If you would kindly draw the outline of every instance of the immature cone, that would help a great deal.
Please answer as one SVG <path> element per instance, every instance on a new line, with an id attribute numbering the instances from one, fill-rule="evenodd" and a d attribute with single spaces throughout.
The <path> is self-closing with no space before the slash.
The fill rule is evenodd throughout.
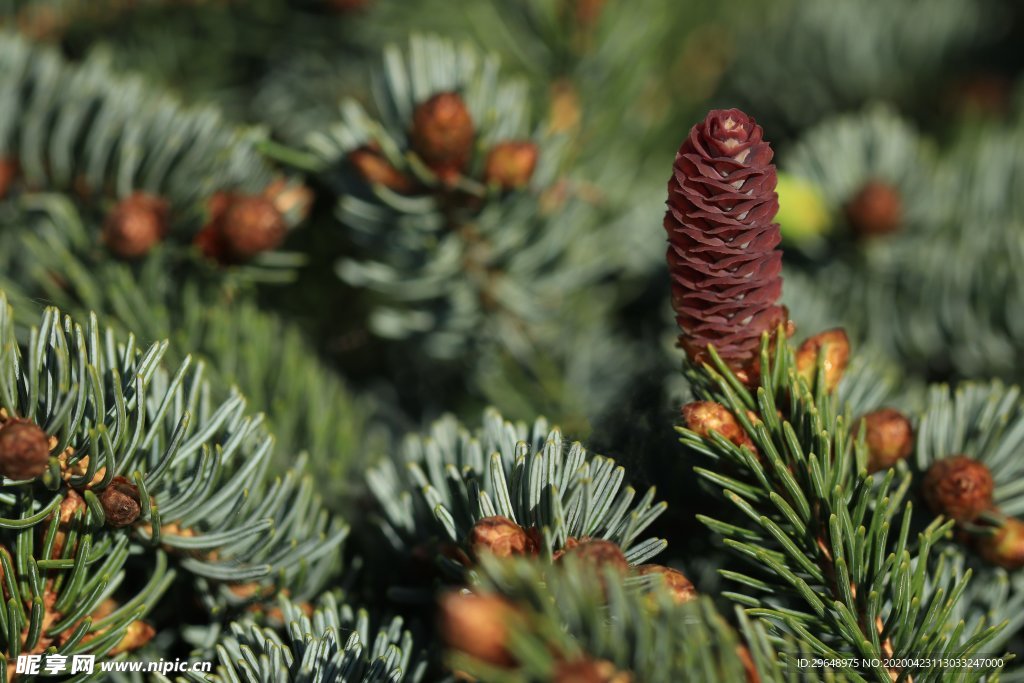
<path id="1" fill-rule="evenodd" d="M 142 621 L 137 620 L 130 623 L 125 631 L 121 640 L 106 654 L 111 657 L 122 653 L 137 650 L 150 642 L 157 632 L 152 625 Z"/>
<path id="2" fill-rule="evenodd" d="M 633 679 L 629 672 L 619 670 L 614 663 L 607 660 L 578 659 L 573 661 L 563 661 L 558 663 L 550 680 L 554 683 L 631 683 Z"/>
<path id="3" fill-rule="evenodd" d="M 971 522 L 981 513 L 992 508 L 994 483 L 991 473 L 986 465 L 965 455 L 955 455 L 934 462 L 925 474 L 922 484 L 924 498 L 932 511 L 960 522 Z"/>
<path id="4" fill-rule="evenodd" d="M 367 183 L 382 185 L 396 192 L 405 193 L 413 190 L 413 182 L 396 168 L 378 151 L 368 146 L 363 146 L 349 152 L 347 158 L 355 170 Z"/>
<path id="5" fill-rule="evenodd" d="M 263 196 L 270 200 L 281 215 L 294 215 L 297 223 L 306 220 L 310 212 L 314 199 L 314 192 L 308 187 L 299 183 L 290 182 L 282 177 L 272 182 L 264 189 Z"/>
<path id="6" fill-rule="evenodd" d="M 465 168 L 471 155 L 475 138 L 474 124 L 465 103 L 456 92 L 444 92 L 436 95 L 418 105 L 414 111 L 412 129 L 410 135 L 412 147 L 428 166 L 446 181 L 454 180 Z"/>
<path id="7" fill-rule="evenodd" d="M 7 158 L 0 158 L 0 199 L 4 199 L 9 191 L 17 174 L 18 165 L 15 160 Z"/>
<path id="8" fill-rule="evenodd" d="M 666 587 L 671 594 L 676 603 L 680 604 L 694 600 L 698 597 L 696 589 L 692 583 L 683 573 L 665 566 L 654 564 L 646 564 L 635 567 L 635 572 L 639 575 L 657 574 L 662 576 Z"/>
<path id="9" fill-rule="evenodd" d="M 538 150 L 535 144 L 528 142 L 512 142 L 500 142 L 491 149 L 485 163 L 484 179 L 486 183 L 496 185 L 506 190 L 518 189 L 527 185 L 534 172 L 538 157 Z"/>
<path id="10" fill-rule="evenodd" d="M 900 412 L 891 408 L 884 408 L 867 413 L 858 423 L 863 422 L 866 433 L 866 442 L 869 453 L 868 471 L 872 473 L 888 469 L 907 457 L 911 453 L 914 443 L 913 429 L 909 420 Z"/>
<path id="11" fill-rule="evenodd" d="M 498 557 L 505 558 L 515 555 L 527 554 L 533 550 L 531 540 L 525 530 L 509 518 L 500 515 L 483 518 L 475 524 L 470 533 L 469 544 L 474 554 L 478 556 L 484 552 L 489 552 Z"/>
<path id="12" fill-rule="evenodd" d="M 565 557 L 570 556 L 577 558 L 583 562 L 602 569 L 609 566 L 624 574 L 629 568 L 628 562 L 621 548 L 614 542 L 601 539 L 593 539 L 578 541 L 570 539 L 565 549 L 556 553 L 554 559 L 559 560 Z"/>
<path id="13" fill-rule="evenodd" d="M 136 192 L 119 202 L 108 216 L 105 222 L 102 235 L 103 242 L 112 253 L 123 259 L 136 259 L 146 255 L 151 249 L 163 239 L 167 231 L 167 221 L 168 205 L 166 201 L 158 197 L 142 192 Z"/>
<path id="14" fill-rule="evenodd" d="M 854 233 L 864 237 L 893 233 L 901 228 L 903 217 L 902 199 L 898 190 L 889 184 L 878 181 L 869 181 L 846 203 L 844 210 L 848 221 Z"/>
<path id="15" fill-rule="evenodd" d="M 714 431 L 738 446 L 745 446 L 756 453 L 753 442 L 731 412 L 722 405 L 712 401 L 695 401 L 682 406 L 682 412 L 687 428 L 706 438 Z"/>
<path id="16" fill-rule="evenodd" d="M 260 195 L 248 195 L 220 192 L 212 197 L 210 203 L 210 221 L 196 237 L 196 243 L 206 256 L 224 264 L 246 262 L 260 253 L 275 249 L 283 241 L 288 229 L 283 216 L 270 198 Z"/>
<path id="17" fill-rule="evenodd" d="M 0 429 L 0 475 L 13 480 L 26 480 L 40 476 L 48 469 L 50 453 L 49 437 L 41 428 L 29 420 L 13 418 L 7 420 Z"/>
<path id="18" fill-rule="evenodd" d="M 440 628 L 442 639 L 448 647 L 459 651 L 493 665 L 506 667 L 514 665 L 514 659 L 507 649 L 509 622 L 518 615 L 515 609 L 507 600 L 495 595 L 481 594 L 449 593 L 440 599 Z"/>
<path id="19" fill-rule="evenodd" d="M 672 177 L 668 184 L 668 208 L 664 221 L 669 243 L 667 258 L 672 281 L 672 302 L 681 331 L 680 344 L 697 364 L 707 360 L 707 345 L 713 345 L 720 356 L 735 370 L 747 369 L 758 356 L 761 335 L 788 321 L 785 308 L 776 303 L 781 293 L 781 251 L 775 248 L 781 240 L 779 226 L 772 221 L 778 209 L 775 167 L 771 163 L 773 153 L 756 121 L 737 109 L 711 111 L 702 123 L 695 125 L 676 155 Z"/>
<path id="20" fill-rule="evenodd" d="M 137 520 L 141 512 L 141 503 L 138 488 L 125 477 L 119 475 L 114 477 L 108 486 L 100 492 L 99 499 L 104 511 L 106 519 L 108 525 L 119 528 L 131 525 Z"/>
<path id="21" fill-rule="evenodd" d="M 977 543 L 978 552 L 987 561 L 1010 570 L 1015 570 L 1024 567 L 1024 522 L 1015 518 L 1007 518 L 1002 526 L 998 529 L 994 535 L 981 538 Z"/>
<path id="22" fill-rule="evenodd" d="M 73 489 L 68 489 L 58 509 L 59 524 L 51 554 L 52 559 L 60 558 L 63 551 L 71 523 L 74 519 L 76 514 L 80 511 L 84 514 L 87 509 L 84 499 Z"/>
<path id="23" fill-rule="evenodd" d="M 823 363 L 825 389 L 829 392 L 834 391 L 838 386 L 848 364 L 850 353 L 850 343 L 846 333 L 841 327 L 817 334 L 805 340 L 798 348 L 795 359 L 798 373 L 813 387 L 820 349 L 825 348 Z"/>

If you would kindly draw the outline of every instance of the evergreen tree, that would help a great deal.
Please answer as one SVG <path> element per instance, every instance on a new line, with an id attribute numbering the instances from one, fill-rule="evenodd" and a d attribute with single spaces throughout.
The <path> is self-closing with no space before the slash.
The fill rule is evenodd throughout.
<path id="1" fill-rule="evenodd" d="M 669 681 L 1024 681 L 1024 460 L 1024 236 L 1024 11 L 1010 0 L 801 0 L 679 3 L 675 0 L 205 0 L 0 0 L 0 677 L 8 681 L 452 681 L 630 683 Z M 104 670 L 105 664 L 208 662 L 209 669 Z"/>

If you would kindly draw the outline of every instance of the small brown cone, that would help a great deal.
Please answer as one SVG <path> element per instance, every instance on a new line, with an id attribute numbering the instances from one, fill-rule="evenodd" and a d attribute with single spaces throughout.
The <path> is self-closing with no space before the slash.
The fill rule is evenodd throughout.
<path id="1" fill-rule="evenodd" d="M 115 647 L 106 655 L 112 657 L 122 653 L 136 650 L 142 647 L 150 641 L 156 634 L 155 628 L 146 622 L 136 620 L 130 623 L 125 631 L 124 635 Z"/>
<path id="2" fill-rule="evenodd" d="M 470 113 L 460 95 L 453 92 L 444 92 L 436 95 L 418 105 L 414 111 L 412 128 L 410 135 L 412 147 L 422 160 L 446 182 L 454 181 L 465 168 L 472 153 L 476 133 Z"/>
<path id="3" fill-rule="evenodd" d="M 486 160 L 484 178 L 486 184 L 495 185 L 504 190 L 518 189 L 527 185 L 532 177 L 538 160 L 538 149 L 536 145 L 530 142 L 509 141 L 496 144 L 490 151 Z"/>
<path id="4" fill-rule="evenodd" d="M 18 165 L 15 160 L 8 158 L 0 158 L 0 200 L 4 199 L 10 190 L 18 171 Z"/>
<path id="5" fill-rule="evenodd" d="M 913 428 L 908 418 L 898 411 L 890 408 L 883 408 L 868 413 L 857 422 L 858 428 L 862 422 L 865 427 L 867 445 L 869 453 L 868 472 L 873 473 L 888 469 L 907 457 L 913 449 L 914 441 Z"/>
<path id="6" fill-rule="evenodd" d="M 903 220 L 902 200 L 899 191 L 891 185 L 874 179 L 866 183 L 854 196 L 849 199 L 844 208 L 847 219 L 854 233 L 862 237 L 866 237 L 889 234 L 899 230 Z"/>
<path id="7" fill-rule="evenodd" d="M 626 573 L 629 567 L 628 562 L 621 548 L 614 542 L 601 539 L 592 539 L 577 541 L 570 539 L 565 549 L 555 553 L 554 560 L 560 560 L 570 556 L 578 559 L 582 562 L 598 568 L 612 567 L 622 573 Z"/>
<path id="8" fill-rule="evenodd" d="M 0 429 L 0 475 L 13 480 L 26 480 L 40 476 L 48 469 L 50 454 L 49 438 L 41 428 L 29 420 L 14 418 L 5 421 Z"/>
<path id="9" fill-rule="evenodd" d="M 984 537 L 978 540 L 977 547 L 979 554 L 986 560 L 998 566 L 1011 570 L 1015 570 L 1024 567 L 1024 522 L 1015 518 L 1007 518 L 1002 526 L 991 536 Z"/>
<path id="10" fill-rule="evenodd" d="M 731 412 L 724 406 L 715 402 L 707 401 L 696 401 L 684 405 L 681 412 L 688 429 L 707 439 L 713 430 L 739 447 L 745 446 L 756 453 L 757 449 L 750 438 Z"/>
<path id="11" fill-rule="evenodd" d="M 245 195 L 219 191 L 210 198 L 210 217 L 208 223 L 195 238 L 195 243 L 206 256 L 222 264 L 242 263 L 250 260 L 261 253 L 275 249 L 284 239 L 287 233 L 287 224 L 272 199 L 262 195 Z"/>
<path id="12" fill-rule="evenodd" d="M 51 559 L 59 559 L 63 552 L 71 524 L 79 510 L 84 514 L 87 508 L 84 499 L 74 489 L 68 489 L 59 507 L 58 512 L 59 523 L 51 553 Z"/>
<path id="13" fill-rule="evenodd" d="M 927 471 L 922 482 L 923 495 L 930 509 L 936 514 L 940 514 L 960 522 L 970 522 L 983 512 L 993 507 L 994 482 L 991 473 L 986 465 L 965 455 L 955 455 L 934 462 Z"/>
<path id="14" fill-rule="evenodd" d="M 270 199 L 260 196 L 241 196 L 231 202 L 224 214 L 221 232 L 227 252 L 236 259 L 246 261 L 260 253 L 272 250 L 279 246 L 287 233 L 287 227 L 281 214 Z"/>
<path id="15" fill-rule="evenodd" d="M 632 683 L 633 679 L 629 672 L 620 670 L 611 662 L 607 660 L 579 659 L 572 661 L 562 661 L 557 664 L 551 678 L 552 683 Z"/>
<path id="16" fill-rule="evenodd" d="M 500 558 L 505 558 L 515 555 L 524 555 L 534 551 L 533 543 L 524 529 L 510 519 L 499 515 L 484 518 L 478 521 L 471 530 L 469 537 L 469 544 L 474 554 L 479 557 L 483 553 L 488 552 Z"/>
<path id="17" fill-rule="evenodd" d="M 665 566 L 654 564 L 645 564 L 635 568 L 636 573 L 640 575 L 659 574 L 663 579 L 666 587 L 673 597 L 676 603 L 680 604 L 697 599 L 698 595 L 696 589 L 693 584 L 683 573 Z"/>
<path id="18" fill-rule="evenodd" d="M 368 146 L 363 146 L 349 152 L 347 159 L 354 169 L 367 183 L 381 185 L 399 193 L 409 193 L 414 187 L 414 182 L 391 164 L 381 153 Z"/>
<path id="19" fill-rule="evenodd" d="M 274 206 L 281 215 L 293 214 L 298 222 L 304 221 L 308 216 L 314 200 L 314 195 L 311 189 L 303 184 L 290 182 L 283 178 L 278 178 L 265 188 L 263 195 L 272 202 Z"/>
<path id="20" fill-rule="evenodd" d="M 120 475 L 114 477 L 108 486 L 100 492 L 99 499 L 105 513 L 107 524 L 116 528 L 128 526 L 134 523 L 138 518 L 141 512 L 141 504 L 138 488 L 126 478 Z"/>
<path id="21" fill-rule="evenodd" d="M 119 202 L 108 216 L 105 222 L 102 235 L 103 242 L 113 254 L 122 259 L 137 259 L 144 256 L 163 239 L 167 232 L 167 221 L 168 205 L 166 201 L 158 197 L 142 192 L 136 192 Z"/>
<path id="22" fill-rule="evenodd" d="M 827 391 L 832 392 L 837 388 L 848 364 L 850 353 L 850 344 L 846 332 L 840 328 L 836 328 L 818 334 L 804 341 L 797 350 L 795 359 L 798 373 L 806 379 L 809 384 L 813 389 L 819 351 L 825 347 L 824 368 L 824 383 Z"/>
<path id="23" fill-rule="evenodd" d="M 514 660 L 507 648 L 508 642 L 509 622 L 519 614 L 508 601 L 498 596 L 489 594 L 450 593 L 441 597 L 440 606 L 440 629 L 442 638 L 448 647 L 495 666 L 508 667 L 514 665 Z"/>

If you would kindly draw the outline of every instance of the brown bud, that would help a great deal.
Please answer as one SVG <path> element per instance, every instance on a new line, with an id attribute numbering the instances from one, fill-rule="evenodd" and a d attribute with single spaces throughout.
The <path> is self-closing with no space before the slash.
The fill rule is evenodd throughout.
<path id="1" fill-rule="evenodd" d="M 131 525 L 137 520 L 141 512 L 141 506 L 138 488 L 125 477 L 119 475 L 114 477 L 109 484 L 99 495 L 99 499 L 104 511 L 107 523 L 111 526 L 118 528 Z"/>
<path id="2" fill-rule="evenodd" d="M 84 514 L 86 507 L 84 499 L 74 489 L 68 489 L 58 509 L 58 516 L 59 522 L 51 554 L 51 559 L 60 558 L 63 552 L 71 524 L 76 514 L 80 511 Z"/>
<path id="3" fill-rule="evenodd" d="M 287 227 L 281 214 L 271 201 L 261 196 L 240 196 L 231 202 L 224 214 L 221 232 L 227 252 L 234 258 L 243 261 L 248 260 L 260 253 L 275 249 L 283 240 L 287 232 Z"/>
<path id="4" fill-rule="evenodd" d="M 348 155 L 348 161 L 364 180 L 368 183 L 381 185 L 399 193 L 408 193 L 413 189 L 414 185 L 413 181 L 393 166 L 382 154 L 367 146 L 364 146 L 351 151 Z"/>
<path id="5" fill-rule="evenodd" d="M 825 348 L 824 365 L 824 383 L 827 391 L 832 392 L 837 388 L 848 364 L 850 352 L 850 344 L 846 332 L 840 328 L 836 328 L 818 334 L 805 340 L 798 349 L 796 355 L 796 362 L 797 370 L 809 383 L 813 387 L 819 351 Z"/>
<path id="6" fill-rule="evenodd" d="M 490 151 L 486 160 L 484 178 L 486 183 L 496 185 L 505 190 L 518 189 L 528 184 L 534 172 L 538 157 L 538 149 L 536 145 L 530 142 L 509 141 L 496 144 Z"/>
<path id="7" fill-rule="evenodd" d="M 872 180 L 866 183 L 845 205 L 846 217 L 854 233 L 859 236 L 866 237 L 893 233 L 900 228 L 903 218 L 902 199 L 897 189 L 886 183 Z"/>
<path id="8" fill-rule="evenodd" d="M 8 158 L 0 158 L 0 199 L 5 198 L 13 183 L 18 171 L 18 165 L 15 160 Z"/>
<path id="9" fill-rule="evenodd" d="M 314 198 L 313 192 L 306 186 L 300 183 L 290 182 L 283 178 L 278 178 L 265 188 L 263 195 L 272 202 L 279 213 L 283 215 L 293 214 L 299 222 L 304 220 L 308 217 Z"/>
<path id="10" fill-rule="evenodd" d="M 565 549 L 556 553 L 555 560 L 560 560 L 568 556 L 574 557 L 585 563 L 602 568 L 610 566 L 623 573 L 628 570 L 628 562 L 621 548 L 614 542 L 601 539 L 592 539 L 577 541 L 570 539 Z"/>
<path id="11" fill-rule="evenodd" d="M 103 242 L 112 253 L 123 259 L 136 259 L 146 255 L 166 235 L 168 205 L 166 201 L 158 197 L 141 192 L 136 192 L 119 202 L 106 219 L 102 235 Z"/>
<path id="12" fill-rule="evenodd" d="M 750 438 L 731 412 L 724 406 L 715 402 L 707 401 L 699 401 L 686 404 L 682 408 L 682 412 L 687 428 L 704 438 L 708 438 L 712 430 L 738 446 L 745 446 L 756 453 L 757 449 Z"/>
<path id="13" fill-rule="evenodd" d="M 472 153 L 475 136 L 474 124 L 465 103 L 457 93 L 448 92 L 435 95 L 415 108 L 410 138 L 413 150 L 445 181 L 454 180 L 466 166 Z"/>
<path id="14" fill-rule="evenodd" d="M 993 535 L 980 538 L 977 543 L 978 552 L 987 561 L 1010 570 L 1015 570 L 1024 567 L 1024 522 L 1015 518 L 1007 518 L 1003 524 Z"/>
<path id="15" fill-rule="evenodd" d="M 124 635 L 115 647 L 109 651 L 108 656 L 112 657 L 122 653 L 136 650 L 147 644 L 154 636 L 156 632 L 153 626 L 145 622 L 136 620 L 130 623 L 124 633 Z"/>
<path id="16" fill-rule="evenodd" d="M 562 661 L 557 664 L 550 680 L 554 683 L 631 683 L 632 677 L 629 672 L 619 670 L 613 663 L 607 660 L 578 659 L 574 661 Z"/>
<path id="17" fill-rule="evenodd" d="M 0 474 L 12 480 L 28 480 L 42 475 L 48 469 L 50 453 L 50 439 L 41 428 L 29 420 L 14 418 L 6 421 L 0 429 Z"/>
<path id="18" fill-rule="evenodd" d="M 680 604 L 694 600 L 698 597 L 697 591 L 692 583 L 683 573 L 665 566 L 654 564 L 645 564 L 634 568 L 638 575 L 658 574 L 662 576 L 666 587 L 673 597 L 676 603 Z"/>
<path id="19" fill-rule="evenodd" d="M 884 408 L 867 413 L 857 424 L 863 423 L 865 427 L 867 445 L 869 453 L 868 471 L 872 473 L 888 469 L 908 456 L 913 449 L 914 439 L 913 429 L 909 420 L 899 411 L 889 408 Z"/>
<path id="20" fill-rule="evenodd" d="M 195 243 L 206 256 L 222 264 L 245 262 L 259 254 L 277 248 L 287 234 L 286 222 L 272 200 L 265 196 L 257 195 L 243 195 L 219 191 L 210 198 L 210 220 L 195 238 Z"/>
<path id="21" fill-rule="evenodd" d="M 506 600 L 497 595 L 487 594 L 450 593 L 441 597 L 440 606 L 440 629 L 442 638 L 448 647 L 493 665 L 506 667 L 514 665 L 514 660 L 507 648 L 509 624 L 518 614 L 515 608 Z"/>
<path id="22" fill-rule="evenodd" d="M 499 515 L 484 518 L 477 522 L 472 529 L 469 536 L 469 544 L 474 554 L 478 556 L 483 552 L 489 552 L 498 557 L 505 558 L 514 555 L 522 555 L 533 552 L 534 548 L 526 531 L 510 519 Z"/>
<path id="23" fill-rule="evenodd" d="M 934 462 L 925 474 L 922 484 L 924 498 L 932 511 L 961 522 L 968 522 L 973 520 L 981 513 L 992 508 L 993 503 L 992 498 L 994 486 L 992 475 L 986 465 L 965 455 L 955 455 Z"/>

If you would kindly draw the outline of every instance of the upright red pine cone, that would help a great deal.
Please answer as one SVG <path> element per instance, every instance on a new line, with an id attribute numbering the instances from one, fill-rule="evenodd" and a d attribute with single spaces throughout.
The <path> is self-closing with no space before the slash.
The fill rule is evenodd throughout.
<path id="1" fill-rule="evenodd" d="M 695 126 L 677 153 L 668 189 L 668 208 L 664 221 L 669 243 L 667 258 L 672 280 L 672 302 L 681 331 L 680 343 L 694 362 L 705 362 L 707 345 L 713 345 L 721 357 L 736 370 L 749 370 L 758 356 L 760 336 L 787 321 L 787 311 L 776 302 L 781 294 L 781 251 L 775 248 L 781 240 L 780 228 L 773 220 L 778 208 L 773 151 L 763 139 L 763 131 L 751 117 L 736 109 L 710 111 L 705 120 Z"/>

